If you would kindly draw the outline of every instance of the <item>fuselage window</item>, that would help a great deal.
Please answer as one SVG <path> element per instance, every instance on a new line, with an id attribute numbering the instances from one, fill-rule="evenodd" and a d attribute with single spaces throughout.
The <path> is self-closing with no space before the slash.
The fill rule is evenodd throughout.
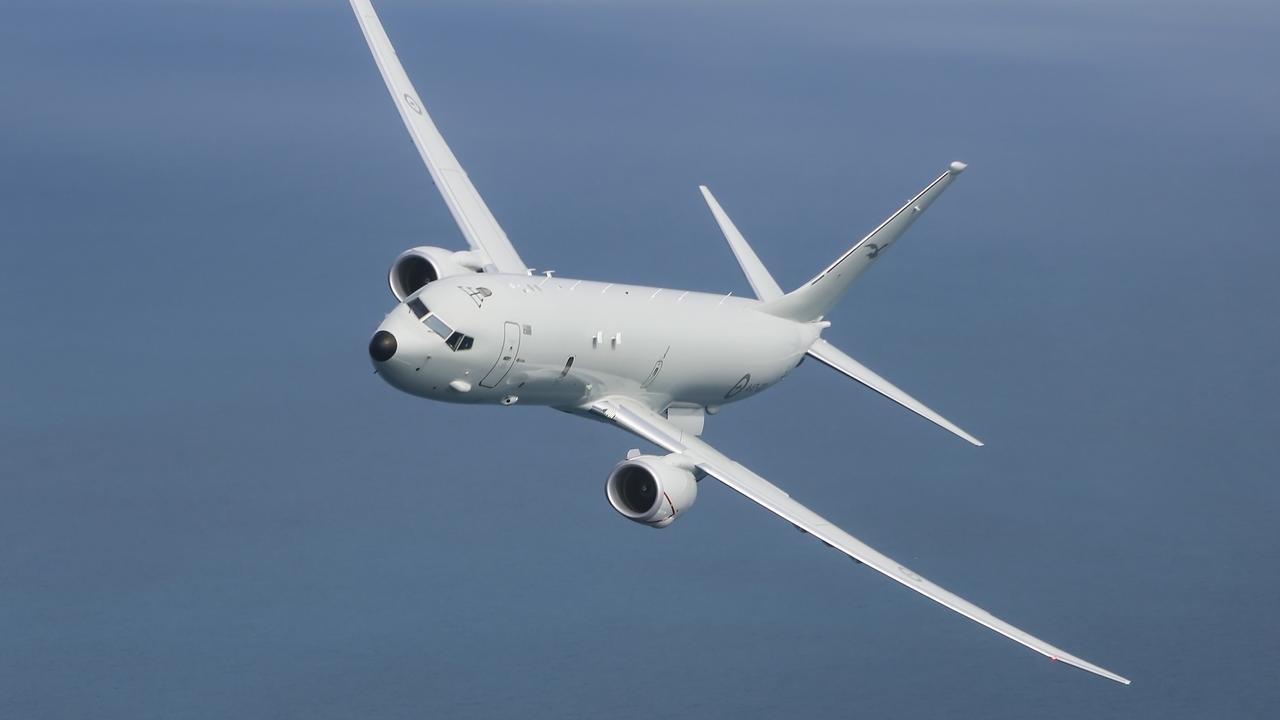
<path id="1" fill-rule="evenodd" d="M 414 313 L 417 318 L 421 319 L 429 313 L 427 306 L 418 298 L 414 298 L 407 303 L 410 310 Z"/>

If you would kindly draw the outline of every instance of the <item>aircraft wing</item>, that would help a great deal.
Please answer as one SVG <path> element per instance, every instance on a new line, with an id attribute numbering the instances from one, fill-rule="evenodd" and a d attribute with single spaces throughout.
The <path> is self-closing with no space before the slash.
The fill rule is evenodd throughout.
<path id="1" fill-rule="evenodd" d="M 528 269 L 523 262 L 430 117 L 399 60 L 370 0 L 350 0 L 361 27 L 378 67 L 401 116 L 433 180 L 470 247 L 484 256 L 482 264 L 486 270 L 508 273 L 527 273 Z"/>
<path id="2" fill-rule="evenodd" d="M 699 471 L 716 479 L 828 545 L 915 591 L 1005 636 L 1050 658 L 1124 684 L 1129 684 L 1129 680 L 1068 653 L 996 617 L 979 607 L 934 584 L 908 568 L 880 553 L 813 512 L 765 479 L 716 450 L 696 436 L 683 432 L 665 418 L 639 402 L 629 398 L 611 397 L 591 404 L 588 408 L 591 413 L 687 460 Z"/>

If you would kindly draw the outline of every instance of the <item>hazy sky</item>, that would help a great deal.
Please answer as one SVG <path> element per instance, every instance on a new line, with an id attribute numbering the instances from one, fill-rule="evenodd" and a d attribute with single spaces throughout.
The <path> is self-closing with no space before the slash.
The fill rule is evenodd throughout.
<path id="1" fill-rule="evenodd" d="M 1134 680 L 1128 688 L 1052 663 L 828 551 L 724 487 L 704 482 L 696 509 L 661 532 L 623 521 L 604 500 L 604 476 L 636 441 L 606 427 L 536 408 L 456 408 L 399 395 L 372 375 L 365 343 L 392 302 L 384 279 L 392 257 L 413 244 L 463 245 L 402 128 L 345 1 L 50 1 L 9 6 L 0 33 L 0 317 L 6 341 L 0 367 L 0 716 L 8 718 L 812 717 L 1181 718 L 1266 716 L 1280 701 L 1280 503 L 1277 167 L 1280 163 L 1280 12 L 1273 3 L 380 2 L 384 21 L 426 103 L 526 260 L 560 275 L 749 294 L 695 187 L 707 182 L 784 286 L 799 284 L 957 158 L 972 167 L 838 308 L 826 337 L 989 443 L 975 449 L 815 364 L 710 421 L 706 438 L 875 547 L 1027 630 Z"/>

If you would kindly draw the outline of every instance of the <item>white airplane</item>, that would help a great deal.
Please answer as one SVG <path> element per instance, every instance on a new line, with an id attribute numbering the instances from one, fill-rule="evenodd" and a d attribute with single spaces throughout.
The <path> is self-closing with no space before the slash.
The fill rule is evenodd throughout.
<path id="1" fill-rule="evenodd" d="M 786 377 L 806 357 L 810 356 L 977 446 L 982 443 L 820 337 L 828 314 L 850 286 L 966 168 L 957 161 L 819 274 L 794 291 L 785 294 L 706 187 L 700 189 L 758 299 L 537 275 L 524 263 L 428 115 L 369 0 L 350 0 L 379 69 L 420 154 L 468 244 L 466 252 L 420 245 L 396 257 L 388 279 L 398 304 L 380 324 L 368 347 L 377 373 L 392 386 L 412 395 L 453 403 L 545 406 L 618 426 L 664 450 L 666 455 L 645 455 L 634 449 L 607 476 L 606 495 L 613 508 L 627 519 L 656 528 L 666 527 L 694 504 L 699 479 L 712 477 L 856 561 L 1043 655 L 1124 684 L 1131 681 L 1051 645 L 938 586 L 853 537 L 700 439 L 705 419 L 726 404 L 752 397 Z"/>

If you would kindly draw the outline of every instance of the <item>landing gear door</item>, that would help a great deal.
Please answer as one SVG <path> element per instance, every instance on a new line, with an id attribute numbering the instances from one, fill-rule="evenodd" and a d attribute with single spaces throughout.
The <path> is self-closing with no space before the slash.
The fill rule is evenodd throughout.
<path id="1" fill-rule="evenodd" d="M 481 387 L 492 388 L 497 387 L 507 375 L 515 363 L 518 355 L 521 339 L 521 326 L 513 322 L 506 322 L 504 328 L 504 335 L 503 344 L 499 357 L 491 369 L 480 382 Z"/>

